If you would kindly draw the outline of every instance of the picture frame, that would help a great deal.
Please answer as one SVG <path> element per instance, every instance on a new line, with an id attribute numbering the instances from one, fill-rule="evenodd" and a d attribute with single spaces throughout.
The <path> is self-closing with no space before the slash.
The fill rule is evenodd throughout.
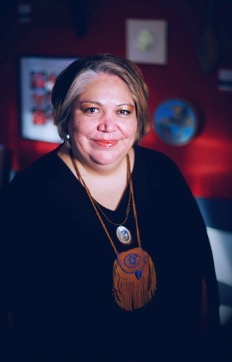
<path id="1" fill-rule="evenodd" d="M 135 62 L 135 63 L 163 65 L 167 64 L 167 20 L 153 20 L 131 19 L 126 19 L 126 57 L 130 60 Z"/>
<path id="2" fill-rule="evenodd" d="M 51 93 L 54 83 L 58 74 L 72 62 L 78 58 L 71 57 L 30 56 L 21 56 L 19 59 L 19 89 L 20 111 L 20 129 L 21 137 L 25 139 L 55 143 L 60 143 L 61 141 L 55 125 L 52 112 Z"/>

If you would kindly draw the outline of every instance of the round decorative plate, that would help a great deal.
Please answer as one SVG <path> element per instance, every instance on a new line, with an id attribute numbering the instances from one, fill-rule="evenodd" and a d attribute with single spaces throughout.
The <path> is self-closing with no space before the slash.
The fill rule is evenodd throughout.
<path id="1" fill-rule="evenodd" d="M 197 131 L 198 125 L 198 118 L 195 111 L 191 105 L 187 102 L 180 99 L 169 99 L 158 106 L 155 112 L 154 117 L 154 122 L 155 130 L 157 134 L 161 140 L 170 145 L 180 146 L 190 142 L 195 135 Z"/>

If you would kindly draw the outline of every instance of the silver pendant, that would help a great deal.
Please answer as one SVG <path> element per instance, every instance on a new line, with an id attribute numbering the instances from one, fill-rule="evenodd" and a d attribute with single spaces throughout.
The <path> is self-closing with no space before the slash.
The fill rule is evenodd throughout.
<path id="1" fill-rule="evenodd" d="M 121 243 L 127 245 L 131 243 L 131 234 L 129 230 L 125 227 L 123 226 L 119 226 L 118 228 L 117 226 L 116 233 L 117 237 Z"/>

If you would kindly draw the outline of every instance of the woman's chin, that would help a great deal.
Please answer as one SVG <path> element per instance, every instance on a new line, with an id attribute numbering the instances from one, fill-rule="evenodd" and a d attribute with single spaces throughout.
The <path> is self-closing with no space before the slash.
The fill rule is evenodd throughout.
<path id="1" fill-rule="evenodd" d="M 112 165 L 112 164 L 120 162 L 125 156 L 124 153 L 113 152 L 109 152 L 109 150 L 105 151 L 103 151 L 96 153 L 95 154 L 91 156 L 91 160 L 95 163 L 103 166 Z"/>

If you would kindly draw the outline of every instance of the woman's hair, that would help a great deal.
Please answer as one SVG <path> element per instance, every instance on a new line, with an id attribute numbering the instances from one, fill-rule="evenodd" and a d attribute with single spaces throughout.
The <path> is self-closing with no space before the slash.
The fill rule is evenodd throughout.
<path id="1" fill-rule="evenodd" d="M 102 53 L 104 54 L 97 54 L 78 59 L 73 62 L 58 75 L 52 91 L 51 99 L 53 106 L 54 123 L 57 127 L 58 132 L 60 136 L 69 147 L 70 145 L 68 135 L 68 123 L 70 116 L 73 103 L 77 96 L 81 94 L 90 81 L 99 73 L 105 73 L 111 75 L 117 76 L 125 82 L 130 92 L 135 103 L 138 126 L 136 142 L 137 143 L 141 140 L 143 136 L 149 132 L 150 128 L 150 121 L 148 107 L 148 94 L 141 70 L 132 62 L 124 58 L 115 55 Z"/>

